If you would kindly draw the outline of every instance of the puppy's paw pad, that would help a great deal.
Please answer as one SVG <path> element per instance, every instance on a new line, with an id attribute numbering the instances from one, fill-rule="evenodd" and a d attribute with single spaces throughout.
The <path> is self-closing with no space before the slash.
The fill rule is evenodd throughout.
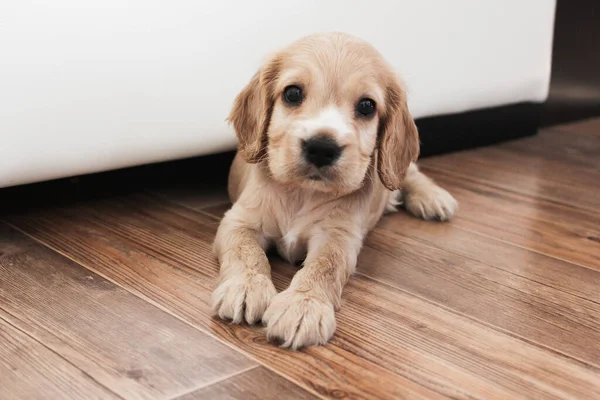
<path id="1" fill-rule="evenodd" d="M 276 294 L 276 290 L 271 280 L 268 276 L 260 274 L 255 274 L 250 276 L 242 275 L 235 276 L 222 280 L 212 294 L 212 306 L 213 312 L 221 318 L 230 320 L 237 325 L 245 320 L 249 324 L 254 324 L 260 321 L 271 300 Z"/>
<path id="2" fill-rule="evenodd" d="M 458 203 L 450 193 L 444 189 L 438 186 L 430 186 L 425 190 L 408 193 L 405 199 L 405 205 L 407 210 L 416 216 L 428 220 L 433 220 L 446 221 L 452 219 L 458 208 Z"/>
<path id="3" fill-rule="evenodd" d="M 312 295 L 288 289 L 274 297 L 263 317 L 263 321 L 267 326 L 267 336 L 269 340 L 280 342 L 281 346 L 295 350 L 299 348 L 325 344 L 334 334 L 336 327 L 335 315 L 333 305 Z"/>

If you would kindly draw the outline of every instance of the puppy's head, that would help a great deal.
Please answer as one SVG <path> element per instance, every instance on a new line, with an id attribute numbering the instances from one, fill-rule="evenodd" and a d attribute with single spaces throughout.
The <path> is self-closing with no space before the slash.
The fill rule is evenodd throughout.
<path id="1" fill-rule="evenodd" d="M 237 97 L 230 118 L 239 140 L 239 150 L 248 163 L 266 162 L 271 175 L 277 181 L 323 191 L 349 192 L 360 188 L 374 161 L 382 183 L 390 190 L 399 189 L 411 161 L 416 160 L 419 150 L 418 132 L 408 111 L 405 94 L 395 74 L 377 51 L 367 43 L 346 34 L 332 33 L 305 37 L 270 58 Z"/>

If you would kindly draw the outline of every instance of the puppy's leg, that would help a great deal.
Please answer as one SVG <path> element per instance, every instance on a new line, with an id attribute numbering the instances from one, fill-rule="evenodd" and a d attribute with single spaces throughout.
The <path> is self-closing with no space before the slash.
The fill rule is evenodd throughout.
<path id="1" fill-rule="evenodd" d="M 407 210 L 415 216 L 428 220 L 439 220 L 443 221 L 450 220 L 453 216 L 458 208 L 458 204 L 451 194 L 439 186 L 419 170 L 416 164 L 411 163 L 403 184 L 402 195 L 402 200 Z"/>
<path id="2" fill-rule="evenodd" d="M 244 319 L 248 324 L 253 324 L 260 320 L 276 291 L 271 280 L 270 266 L 264 250 L 267 244 L 258 231 L 250 227 L 243 219 L 244 213 L 235 206 L 225 216 L 218 229 L 215 241 L 214 249 L 221 265 L 219 283 L 212 295 L 212 307 L 214 312 L 223 319 L 231 319 L 233 323 L 241 323 Z"/>
<path id="3" fill-rule="evenodd" d="M 302 347 L 325 344 L 335 332 L 336 326 L 334 310 L 338 309 L 340 305 L 342 290 L 350 276 L 354 271 L 358 254 L 362 244 L 362 235 L 341 229 L 321 227 L 309 240 L 307 257 L 303 267 L 294 277 L 289 288 L 274 297 L 263 317 L 263 321 L 267 326 L 267 335 L 269 339 L 279 339 L 284 347 L 295 349 Z"/>

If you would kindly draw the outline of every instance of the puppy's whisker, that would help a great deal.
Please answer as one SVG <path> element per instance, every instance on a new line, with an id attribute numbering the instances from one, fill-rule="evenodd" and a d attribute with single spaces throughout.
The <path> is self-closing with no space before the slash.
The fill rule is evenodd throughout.
<path id="1" fill-rule="evenodd" d="M 261 155 L 259 159 L 258 158 L 257 163 L 261 163 L 268 159 L 268 153 L 265 152 L 265 154 Z"/>

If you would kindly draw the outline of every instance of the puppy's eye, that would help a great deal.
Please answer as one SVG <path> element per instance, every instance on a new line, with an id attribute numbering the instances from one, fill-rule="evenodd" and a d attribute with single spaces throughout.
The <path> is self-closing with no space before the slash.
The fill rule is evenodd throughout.
<path id="1" fill-rule="evenodd" d="M 357 114 L 362 117 L 369 117 L 375 113 L 376 108 L 376 104 L 374 100 L 367 98 L 363 99 L 361 99 L 357 104 L 355 109 Z"/>
<path id="2" fill-rule="evenodd" d="M 292 85 L 285 88 L 283 93 L 283 97 L 286 102 L 291 105 L 298 105 L 302 102 L 303 98 L 303 95 L 302 90 L 300 87 Z"/>

